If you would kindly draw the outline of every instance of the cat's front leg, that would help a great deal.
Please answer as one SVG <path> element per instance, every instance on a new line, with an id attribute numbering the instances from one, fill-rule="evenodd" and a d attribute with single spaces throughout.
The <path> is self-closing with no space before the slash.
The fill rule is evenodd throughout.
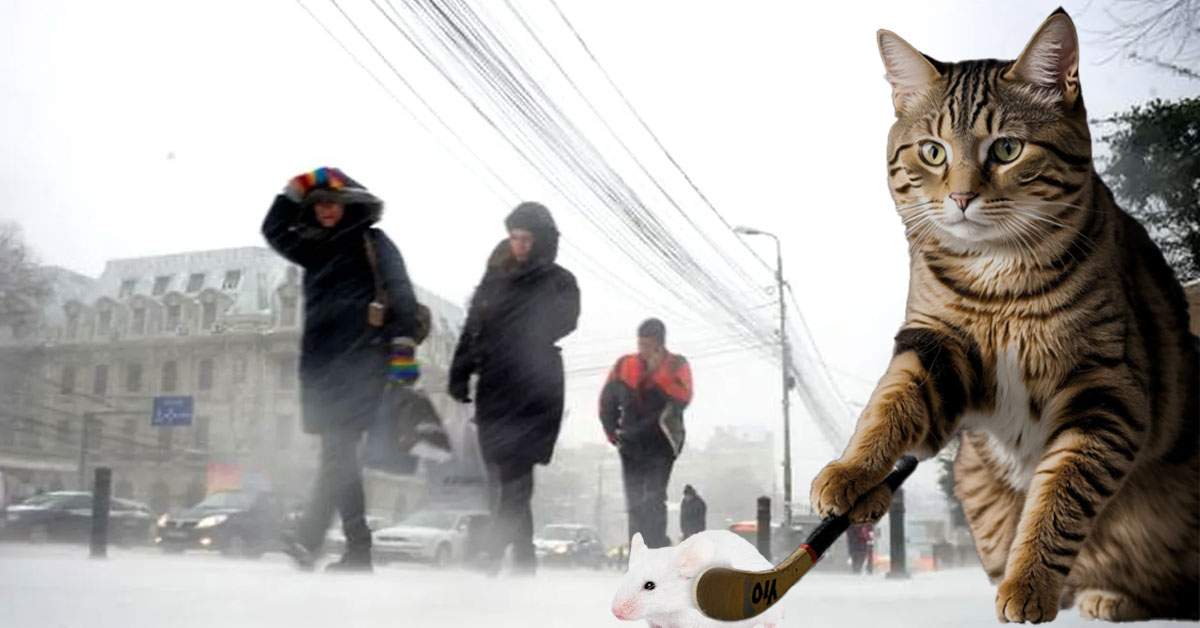
<path id="1" fill-rule="evenodd" d="M 996 600 L 996 612 L 1001 621 L 1038 623 L 1056 618 L 1064 583 L 1095 519 L 1112 495 L 1117 493 L 1132 468 L 1145 437 L 1147 422 L 1146 404 L 1132 383 L 1099 373 L 1082 382 L 1069 383 L 1047 408 L 1051 429 L 1043 455 L 1034 474 Z"/>
<path id="2" fill-rule="evenodd" d="M 911 451 L 928 455 L 940 450 L 957 426 L 963 410 L 978 394 L 982 368 L 979 353 L 970 339 L 952 330 L 939 330 L 926 327 L 908 327 L 897 335 L 894 355 L 885 374 L 874 391 L 841 458 L 830 463 L 817 476 L 812 485 L 811 499 L 814 509 L 823 517 L 850 512 L 851 519 L 856 522 L 877 520 L 887 511 L 891 496 L 886 487 L 876 489 L 901 455 Z M 851 512 L 852 507 L 863 497 L 862 502 Z"/>

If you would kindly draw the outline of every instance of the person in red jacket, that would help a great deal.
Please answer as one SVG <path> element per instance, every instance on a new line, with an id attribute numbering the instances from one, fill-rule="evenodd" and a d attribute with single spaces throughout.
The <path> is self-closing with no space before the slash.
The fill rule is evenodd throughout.
<path id="1" fill-rule="evenodd" d="M 668 546 L 666 506 L 667 486 L 673 464 L 684 444 L 683 410 L 689 405 L 693 395 L 692 375 L 687 360 L 682 356 L 670 353 L 665 346 L 666 328 L 661 320 L 650 318 L 638 327 L 638 353 L 621 356 L 611 371 L 600 396 L 600 419 L 608 441 L 617 447 L 621 456 L 629 523 L 629 537 L 641 532 L 647 547 L 654 548 Z"/>

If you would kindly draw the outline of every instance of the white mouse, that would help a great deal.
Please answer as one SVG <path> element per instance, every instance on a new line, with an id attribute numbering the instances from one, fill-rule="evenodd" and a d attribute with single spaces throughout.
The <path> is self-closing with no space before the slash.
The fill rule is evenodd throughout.
<path id="1" fill-rule="evenodd" d="M 647 549 L 641 534 L 636 534 L 631 541 L 628 570 L 612 601 L 612 613 L 620 620 L 645 619 L 652 628 L 699 628 L 714 627 L 745 628 L 776 628 L 782 625 L 782 609 L 776 605 L 757 617 L 737 622 L 726 622 L 708 618 L 696 607 L 693 595 L 695 579 L 708 568 L 721 566 L 747 570 L 764 570 L 774 568 L 748 541 L 730 531 L 712 530 L 693 535 L 677 546 L 658 549 Z"/>

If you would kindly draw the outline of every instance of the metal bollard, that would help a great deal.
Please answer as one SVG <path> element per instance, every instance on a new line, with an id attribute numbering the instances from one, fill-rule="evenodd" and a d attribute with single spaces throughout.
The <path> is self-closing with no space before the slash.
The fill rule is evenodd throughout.
<path id="1" fill-rule="evenodd" d="M 92 508 L 90 545 L 90 558 L 107 558 L 107 553 L 109 519 L 111 500 L 112 470 L 106 467 L 95 468 Z"/>
<path id="2" fill-rule="evenodd" d="M 768 561 L 772 561 L 771 552 L 771 501 L 769 497 L 764 496 L 757 498 L 757 547 L 759 551 Z"/>
<path id="3" fill-rule="evenodd" d="M 886 577 L 890 579 L 906 579 L 910 577 L 906 565 L 905 530 L 904 522 L 905 512 L 903 489 L 897 488 L 894 493 L 889 516 L 890 540 L 890 570 Z"/>

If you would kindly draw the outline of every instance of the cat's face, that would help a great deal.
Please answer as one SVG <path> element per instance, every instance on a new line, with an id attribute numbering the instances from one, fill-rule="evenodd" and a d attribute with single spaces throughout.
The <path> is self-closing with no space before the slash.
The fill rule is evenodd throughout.
<path id="1" fill-rule="evenodd" d="M 1064 11 L 1049 17 L 1016 61 L 979 60 L 950 64 L 929 59 L 890 31 L 879 31 L 879 44 L 893 93 L 897 119 L 888 136 L 888 174 L 893 197 L 914 247 L 933 240 L 962 249 L 1005 250 L 1041 257 L 1040 249 L 1051 246 L 1063 232 L 1076 231 L 1083 215 L 1078 198 L 1092 175 L 1090 140 L 1077 77 L 1078 45 L 1074 25 Z"/>

